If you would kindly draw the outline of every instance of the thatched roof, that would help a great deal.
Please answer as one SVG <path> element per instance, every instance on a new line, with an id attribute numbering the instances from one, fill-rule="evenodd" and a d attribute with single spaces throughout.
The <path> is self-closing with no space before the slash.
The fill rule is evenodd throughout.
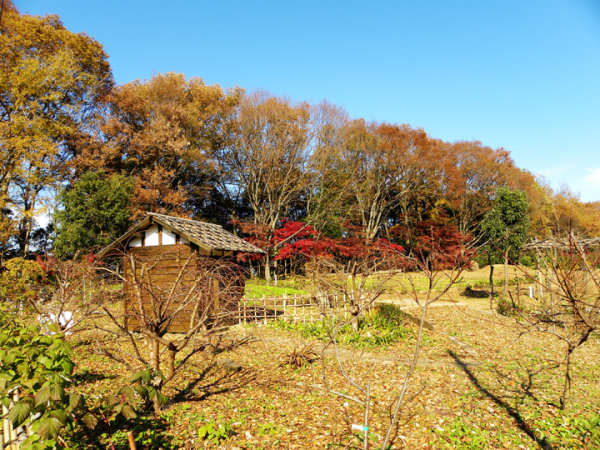
<path id="1" fill-rule="evenodd" d="M 120 246 L 124 246 L 138 231 L 143 230 L 154 224 L 159 224 L 171 230 L 191 242 L 208 251 L 228 251 L 248 253 L 265 253 L 261 249 L 245 241 L 231 233 L 225 230 L 219 225 L 155 213 L 146 213 L 146 218 L 135 225 L 122 236 L 101 251 L 99 256 L 105 255 L 112 250 Z"/>

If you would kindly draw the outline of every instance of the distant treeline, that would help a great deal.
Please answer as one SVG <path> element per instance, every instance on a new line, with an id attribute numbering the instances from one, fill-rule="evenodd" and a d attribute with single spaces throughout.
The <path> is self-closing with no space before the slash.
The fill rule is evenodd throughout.
<path id="1" fill-rule="evenodd" d="M 0 247 L 2 261 L 15 255 L 27 256 L 34 251 L 73 254 L 79 249 L 106 244 L 148 211 L 214 222 L 240 233 L 245 222 L 272 231 L 282 228 L 284 219 L 307 223 L 329 238 L 343 238 L 358 226 L 365 241 L 383 237 L 410 249 L 425 229 L 451 227 L 463 235 L 480 236 L 483 216 L 490 210 L 498 187 L 525 190 L 529 203 L 530 235 L 543 236 L 569 229 L 591 236 L 600 236 L 600 203 L 583 203 L 566 187 L 555 193 L 545 181 L 516 166 L 507 150 L 488 147 L 477 141 L 444 142 L 427 134 L 426 130 L 402 125 L 351 118 L 342 108 L 327 102 L 316 103 L 298 102 L 263 91 L 247 92 L 241 88 L 226 89 L 175 73 L 159 74 L 148 80 L 115 85 L 104 48 L 91 37 L 67 31 L 57 16 L 38 17 L 20 14 L 10 1 L 5 1 L 0 30 Z M 39 227 L 40 216 L 52 216 L 49 226 Z"/>

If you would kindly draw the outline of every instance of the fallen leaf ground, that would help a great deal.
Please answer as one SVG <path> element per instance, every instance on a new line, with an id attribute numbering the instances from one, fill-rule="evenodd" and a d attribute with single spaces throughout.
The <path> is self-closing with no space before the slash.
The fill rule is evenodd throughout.
<path id="1" fill-rule="evenodd" d="M 596 336 L 576 351 L 572 407 L 564 414 L 558 409 L 563 380 L 563 345 L 549 336 L 533 333 L 519 336 L 512 319 L 496 315 L 486 309 L 487 301 L 475 298 L 460 298 L 462 306 L 430 307 L 428 318 L 436 327 L 426 333 L 418 367 L 413 377 L 394 438 L 392 448 L 533 449 L 600 449 L 600 338 Z M 329 449 L 362 448 L 361 433 L 352 429 L 352 424 L 363 424 L 364 409 L 358 404 L 311 387 L 324 384 L 323 373 L 333 390 L 355 396 L 361 394 L 342 377 L 337 360 L 330 355 L 306 367 L 295 369 L 281 365 L 282 356 L 311 342 L 292 332 L 261 326 L 234 326 L 220 352 L 210 358 L 199 353 L 186 370 L 171 383 L 165 392 L 172 400 L 159 417 L 147 418 L 134 429 L 138 449 L 186 449 L 209 448 L 236 449 Z M 372 398 L 369 435 L 372 448 L 379 448 L 388 427 L 392 402 L 398 394 L 407 372 L 406 359 L 412 356 L 411 342 L 400 341 L 392 346 L 364 352 L 346 348 L 342 353 L 342 365 L 349 377 L 359 384 L 370 383 Z M 77 368 L 77 390 L 100 394 L 126 382 L 128 374 L 119 364 L 94 353 L 94 340 L 106 338 L 93 330 L 72 337 Z M 226 439 L 217 432 L 208 433 L 211 439 L 200 439 L 198 432 L 203 427 L 217 431 L 220 425 L 234 433 Z M 233 360 L 242 366 L 241 372 L 227 373 L 216 361 L 225 358 Z M 126 448 L 125 429 L 113 434 L 117 448 Z"/>

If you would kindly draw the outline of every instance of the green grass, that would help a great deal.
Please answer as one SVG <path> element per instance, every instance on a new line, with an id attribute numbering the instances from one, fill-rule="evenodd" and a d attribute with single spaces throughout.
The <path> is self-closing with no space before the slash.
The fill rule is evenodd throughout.
<path id="1" fill-rule="evenodd" d="M 268 297 L 280 297 L 284 295 L 292 295 L 296 294 L 301 295 L 305 295 L 309 293 L 307 291 L 288 286 L 290 284 L 283 281 L 278 283 L 280 286 L 268 285 L 267 286 L 264 280 L 258 280 L 254 279 L 252 280 L 247 280 L 245 288 L 245 293 L 248 298 L 261 297 L 265 296 Z"/>
<path id="2" fill-rule="evenodd" d="M 279 286 L 274 286 L 274 280 L 268 287 L 265 280 L 259 279 L 246 280 L 246 296 L 251 297 L 278 297 L 285 295 L 306 295 L 312 283 L 309 279 L 302 277 L 291 277 L 277 281 Z M 383 293 L 388 296 L 409 295 L 413 292 L 413 287 L 419 295 L 429 290 L 429 280 L 422 273 L 416 272 L 410 273 L 400 273 L 395 275 L 390 279 L 386 281 L 383 287 Z M 487 289 L 489 285 L 489 266 L 473 272 L 464 271 L 453 287 L 458 290 L 462 290 L 466 288 Z M 494 283 L 498 288 L 504 285 L 504 274 L 499 265 L 494 272 Z M 374 275 L 367 280 L 364 288 L 369 289 L 375 289 L 379 284 L 381 275 Z M 442 274 L 438 274 L 437 281 L 434 291 L 441 291 L 447 286 L 448 280 Z M 512 265 L 509 270 L 508 284 L 512 286 L 516 283 L 514 276 L 514 269 Z M 518 273 L 522 286 L 526 286 L 528 282 L 525 273 L 519 271 Z M 328 280 L 335 283 L 335 276 Z"/>
<path id="3" fill-rule="evenodd" d="M 568 412 L 554 416 L 548 414 L 543 407 L 534 408 L 524 415 L 523 421 L 535 435 L 540 446 L 551 446 L 555 449 L 585 449 L 600 448 L 600 417 L 599 412 L 589 408 L 584 408 L 574 405 Z M 442 448 L 465 449 L 496 448 L 516 448 L 520 446 L 531 447 L 532 439 L 516 427 L 509 427 L 503 426 L 502 421 L 497 418 L 490 421 L 496 426 L 482 426 L 481 420 L 471 418 L 463 416 L 457 416 L 434 431 L 438 438 Z"/>

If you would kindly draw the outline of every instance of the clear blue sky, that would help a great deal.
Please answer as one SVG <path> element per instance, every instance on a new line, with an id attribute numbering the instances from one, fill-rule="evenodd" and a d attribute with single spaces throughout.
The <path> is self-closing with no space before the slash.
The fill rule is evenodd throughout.
<path id="1" fill-rule="evenodd" d="M 202 77 L 206 83 L 228 87 L 238 85 L 247 89 L 264 88 L 276 94 L 285 94 L 296 100 L 318 101 L 326 99 L 347 109 L 352 117 L 422 126 L 430 136 L 448 141 L 479 140 L 490 147 L 508 149 L 518 166 L 546 176 L 555 189 L 565 182 L 586 201 L 600 200 L 600 4 L 599 0 L 381 1 L 209 1 L 14 0 L 20 11 L 32 14 L 57 13 L 70 31 L 87 33 L 105 46 L 117 83 L 149 78 L 156 73 L 172 71 Z"/>

